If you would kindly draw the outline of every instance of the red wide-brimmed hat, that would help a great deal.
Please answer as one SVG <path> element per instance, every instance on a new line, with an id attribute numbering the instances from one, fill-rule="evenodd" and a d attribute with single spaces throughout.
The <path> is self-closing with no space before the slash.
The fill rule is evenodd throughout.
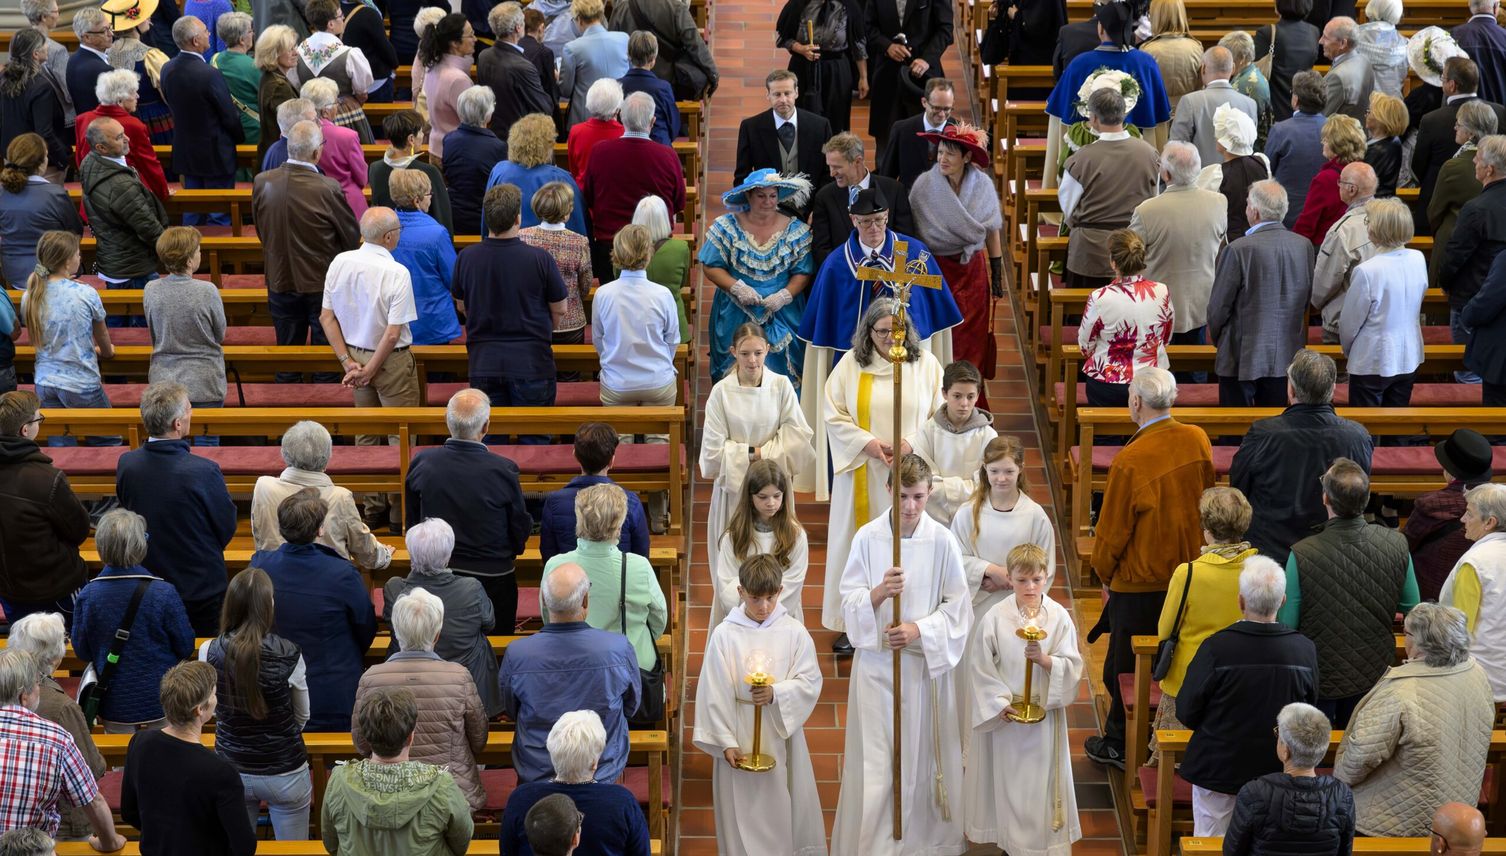
<path id="1" fill-rule="evenodd" d="M 948 124 L 941 132 L 922 131 L 916 135 L 936 144 L 947 142 L 958 146 L 968 153 L 972 161 L 981 168 L 987 169 L 990 163 L 987 133 L 982 129 L 963 123 Z"/>

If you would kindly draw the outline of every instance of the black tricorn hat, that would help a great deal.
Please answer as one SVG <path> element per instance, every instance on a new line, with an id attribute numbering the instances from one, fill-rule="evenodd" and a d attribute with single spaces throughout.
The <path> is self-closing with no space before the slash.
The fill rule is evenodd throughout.
<path id="1" fill-rule="evenodd" d="M 863 216 L 887 212 L 889 209 L 889 205 L 881 190 L 876 185 L 859 191 L 855 199 L 849 207 L 849 214 Z"/>
<path id="2" fill-rule="evenodd" d="M 1464 482 L 1475 482 L 1489 480 L 1492 475 L 1492 446 L 1484 436 L 1470 429 L 1456 429 L 1449 437 L 1435 445 L 1435 454 L 1439 462 L 1449 474 Z"/>

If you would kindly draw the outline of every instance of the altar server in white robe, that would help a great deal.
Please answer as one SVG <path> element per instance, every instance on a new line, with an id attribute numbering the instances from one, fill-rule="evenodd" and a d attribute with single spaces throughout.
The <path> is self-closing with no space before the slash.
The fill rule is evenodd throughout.
<path id="1" fill-rule="evenodd" d="M 829 515 L 822 618 L 823 627 L 839 632 L 844 632 L 844 609 L 837 585 L 847 564 L 848 551 L 856 531 L 865 524 L 884 515 L 891 505 L 888 477 L 893 459 L 911 453 L 916 434 L 941 404 L 942 366 L 930 353 L 921 349 L 912 325 L 905 329 L 908 361 L 900 366 L 903 388 L 899 450 L 894 449 L 893 381 L 895 366 L 887 356 L 893 331 L 895 303 L 888 298 L 871 303 L 853 340 L 853 346 L 838 363 L 827 384 L 822 423 L 819 427 L 828 437 L 833 475 Z M 846 654 L 845 640 L 839 638 L 836 648 Z"/>
<path id="2" fill-rule="evenodd" d="M 751 322 L 740 325 L 733 333 L 731 350 L 736 369 L 714 385 L 706 405 L 700 456 L 701 477 L 713 481 L 707 527 L 707 545 L 714 545 L 709 556 L 712 581 L 724 578 L 736 584 L 737 566 L 719 575 L 719 555 L 715 550 L 735 506 L 749 466 L 760 459 L 776 462 L 788 475 L 813 468 L 815 457 L 812 432 L 791 382 L 784 376 L 764 369 L 764 361 L 770 349 L 763 328 Z M 712 627 L 722 615 L 713 614 Z M 791 611 L 799 618 L 798 608 Z M 734 596 L 728 607 L 737 602 Z"/>
<path id="3" fill-rule="evenodd" d="M 757 554 L 771 554 L 782 569 L 784 587 L 779 601 L 795 621 L 804 624 L 801 600 L 808 563 L 808 543 L 806 533 L 796 518 L 789 477 L 773 460 L 754 461 L 748 468 L 729 521 L 714 550 L 712 615 L 710 625 L 715 628 L 740 601 L 740 568 L 746 560 Z"/>
<path id="4" fill-rule="evenodd" d="M 924 513 L 933 474 L 921 458 L 910 454 L 899 463 L 901 511 L 901 565 L 893 567 L 890 519 L 876 519 L 857 531 L 840 585 L 848 635 L 856 650 L 849 682 L 843 776 L 831 848 L 837 854 L 950 856 L 964 852 L 961 738 L 954 683 L 971 623 L 971 609 L 960 552 L 952 533 Z M 893 651 L 901 648 L 901 793 L 902 841 L 892 838 Z M 894 623 L 894 595 L 901 594 L 899 624 Z"/>
<path id="5" fill-rule="evenodd" d="M 969 502 L 961 507 L 951 520 L 951 530 L 958 540 L 972 598 L 973 624 L 969 648 L 975 644 L 985 614 L 1011 593 L 1011 579 L 1007 561 L 1010 551 L 1022 544 L 1035 544 L 1045 552 L 1046 560 L 1047 590 L 1052 585 L 1055 569 L 1055 535 L 1049 518 L 1041 506 L 1026 494 L 1023 445 L 1016 436 L 1003 436 L 990 441 L 982 452 L 977 487 Z M 958 679 L 959 705 L 962 712 L 964 733 L 971 725 L 967 722 L 970 692 L 967 672 L 963 670 Z"/>
<path id="6" fill-rule="evenodd" d="M 995 844 L 1014 856 L 1069 856 L 1073 843 L 1082 837 L 1075 800 L 1065 708 L 1074 701 L 1083 666 L 1076 629 L 1068 610 L 1045 595 L 1049 586 L 1046 553 L 1037 545 L 1023 544 L 1013 549 L 1007 558 L 1014 592 L 987 612 L 966 661 L 971 685 L 969 762 L 966 775 L 966 830 L 969 841 Z M 1045 707 L 1045 718 L 1036 723 L 1019 723 L 1008 718 L 1029 702 Z M 1045 630 L 1045 639 L 1029 643 L 1016 633 L 1027 626 Z M 1024 696 L 1027 659 L 1033 673 L 1030 699 Z"/>
<path id="7" fill-rule="evenodd" d="M 922 427 L 914 442 L 914 450 L 933 469 L 933 491 L 927 506 L 928 514 L 944 525 L 950 525 L 953 515 L 973 493 L 977 483 L 977 472 L 984 447 L 997 435 L 991 413 L 976 406 L 983 383 L 980 371 L 968 361 L 960 360 L 947 365 L 943 375 L 943 391 L 944 403 Z"/>
<path id="8" fill-rule="evenodd" d="M 780 601 L 782 569 L 771 556 L 758 554 L 740 567 L 741 602 L 711 632 L 697 687 L 693 743 L 714 758 L 712 785 L 718 854 L 730 856 L 826 856 L 825 829 L 814 772 L 802 728 L 819 697 L 823 681 L 811 637 L 805 627 L 789 615 Z M 736 766 L 752 748 L 754 705 L 763 706 L 760 752 L 775 759 L 772 771 L 748 773 Z M 773 675 L 772 685 L 752 688 L 745 678 L 756 671 Z"/>

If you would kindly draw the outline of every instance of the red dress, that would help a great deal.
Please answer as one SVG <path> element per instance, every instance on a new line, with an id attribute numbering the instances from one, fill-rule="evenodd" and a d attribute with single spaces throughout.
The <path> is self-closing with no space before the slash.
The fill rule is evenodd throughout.
<path id="1" fill-rule="evenodd" d="M 986 252 L 980 250 L 973 253 L 969 263 L 959 263 L 960 256 L 934 256 L 964 320 L 952 330 L 952 355 L 954 360 L 966 360 L 978 368 L 985 380 L 996 375 L 997 348 L 993 326 L 994 299 L 992 293 L 990 272 Z M 988 410 L 986 391 L 980 388 L 977 406 Z"/>
<path id="2" fill-rule="evenodd" d="M 1311 181 L 1303 208 L 1292 230 L 1306 237 L 1315 247 L 1321 244 L 1329 229 L 1344 213 L 1348 207 L 1339 196 L 1339 178 L 1344 165 L 1336 159 L 1330 159 L 1320 169 Z"/>
<path id="3" fill-rule="evenodd" d="M 154 150 L 150 134 L 145 124 L 118 105 L 100 105 L 96 110 L 83 113 L 76 118 L 75 129 L 75 163 L 79 166 L 91 150 L 86 134 L 89 123 L 98 118 L 112 118 L 121 123 L 129 139 L 130 148 L 126 158 L 127 164 L 136 170 L 143 184 L 164 203 L 168 202 L 169 190 L 163 167 Z"/>

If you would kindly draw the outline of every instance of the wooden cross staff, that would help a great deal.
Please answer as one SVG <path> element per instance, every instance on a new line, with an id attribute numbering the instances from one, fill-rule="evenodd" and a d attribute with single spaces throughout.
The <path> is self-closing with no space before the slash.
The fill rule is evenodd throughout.
<path id="1" fill-rule="evenodd" d="M 902 368 L 908 358 L 906 343 L 906 311 L 911 287 L 915 285 L 939 290 L 943 284 L 942 276 L 930 274 L 925 253 L 915 261 L 908 258 L 908 241 L 895 240 L 893 248 L 893 269 L 888 271 L 872 267 L 859 267 L 856 271 L 857 280 L 886 283 L 893 292 L 896 307 L 887 358 L 893 363 L 893 421 L 892 464 L 890 473 L 891 495 L 892 562 L 895 567 L 901 567 L 901 526 L 900 503 L 901 480 L 898 475 L 899 452 L 902 441 Z M 901 649 L 893 648 L 893 711 L 892 772 L 893 840 L 902 840 L 903 820 L 901 801 Z M 900 595 L 893 596 L 893 627 L 901 624 Z"/>

